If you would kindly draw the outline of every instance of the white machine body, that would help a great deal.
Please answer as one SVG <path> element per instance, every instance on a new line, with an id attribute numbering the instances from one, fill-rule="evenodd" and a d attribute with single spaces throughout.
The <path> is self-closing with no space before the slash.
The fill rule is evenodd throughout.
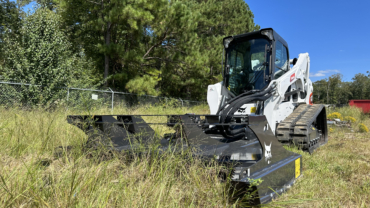
<path id="1" fill-rule="evenodd" d="M 262 114 L 265 115 L 271 129 L 275 134 L 275 130 L 278 124 L 291 114 L 300 103 L 312 104 L 312 96 L 313 88 L 311 80 L 309 79 L 310 67 L 310 59 L 308 53 L 300 53 L 297 61 L 294 66 L 287 71 L 287 72 L 277 79 L 272 80 L 269 84 L 269 86 L 275 86 L 276 90 L 272 96 L 264 102 L 264 106 Z M 212 115 L 215 115 L 219 109 L 222 97 L 221 91 L 222 87 L 222 82 L 208 86 L 207 97 L 207 101 Z M 234 115 L 245 115 L 254 116 L 256 111 L 256 103 L 245 103 Z M 293 99 L 293 94 L 287 97 L 284 95 L 288 92 L 288 88 L 290 93 L 298 89 L 302 92 L 303 96 L 299 93 Z M 291 65 L 294 60 L 290 60 Z"/>

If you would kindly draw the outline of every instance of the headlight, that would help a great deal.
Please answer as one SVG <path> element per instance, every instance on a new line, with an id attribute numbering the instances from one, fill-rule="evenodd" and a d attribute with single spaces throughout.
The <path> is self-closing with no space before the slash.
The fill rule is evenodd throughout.
<path id="1" fill-rule="evenodd" d="M 231 36 L 230 38 L 228 38 L 224 39 L 224 47 L 227 48 L 228 48 L 230 43 L 233 39 Z"/>
<path id="2" fill-rule="evenodd" d="M 266 36 L 271 40 L 273 40 L 273 31 L 271 30 L 263 30 L 262 29 L 261 34 Z"/>

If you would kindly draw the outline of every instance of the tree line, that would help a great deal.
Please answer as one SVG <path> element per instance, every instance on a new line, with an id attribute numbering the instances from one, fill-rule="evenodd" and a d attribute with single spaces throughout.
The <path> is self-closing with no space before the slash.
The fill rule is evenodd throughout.
<path id="1" fill-rule="evenodd" d="M 207 85 L 221 81 L 222 37 L 259 30 L 259 26 L 254 23 L 254 16 L 248 5 L 242 0 L 150 0 L 40 0 L 34 1 L 24 0 L 11 1 L 7 0 L 0 0 L 0 76 L 4 79 L 47 86 L 50 95 L 59 87 L 75 86 L 73 87 L 93 86 L 111 88 L 118 91 L 127 91 L 132 93 L 178 97 L 189 99 L 205 99 Z M 25 11 L 25 6 L 31 2 L 35 2 L 37 6 L 29 12 Z"/>
<path id="2" fill-rule="evenodd" d="M 313 83 L 313 89 L 314 87 L 313 95 L 314 103 L 339 104 L 348 104 L 349 100 L 356 99 L 370 99 L 370 72 L 367 70 L 366 74 L 360 73 L 356 74 L 352 79 L 352 81 L 343 81 L 342 75 L 338 73 L 330 76 L 329 78 L 319 80 Z"/>

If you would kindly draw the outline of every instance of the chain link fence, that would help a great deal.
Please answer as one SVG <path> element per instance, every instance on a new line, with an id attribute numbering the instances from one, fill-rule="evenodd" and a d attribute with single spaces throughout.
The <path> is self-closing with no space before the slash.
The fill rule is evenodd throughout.
<path id="1" fill-rule="evenodd" d="M 86 109 L 94 107 L 101 108 L 109 108 L 113 109 L 119 107 L 131 107 L 140 105 L 157 104 L 167 104 L 177 106 L 189 107 L 207 103 L 204 101 L 199 101 L 185 100 L 178 98 L 173 98 L 156 96 L 132 94 L 133 93 L 120 92 L 114 91 L 110 89 L 106 90 L 91 89 L 54 87 L 48 87 L 37 85 L 5 81 L 0 81 L 0 105 L 8 107 L 15 106 L 29 108 L 44 103 L 48 103 L 48 105 L 64 105 L 68 107 L 81 107 Z"/>

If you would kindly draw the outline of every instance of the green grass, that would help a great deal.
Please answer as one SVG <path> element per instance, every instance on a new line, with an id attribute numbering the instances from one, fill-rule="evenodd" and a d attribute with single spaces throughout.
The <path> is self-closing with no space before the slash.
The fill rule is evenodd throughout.
<path id="1" fill-rule="evenodd" d="M 352 129 L 344 127 L 327 126 L 333 129 L 333 133 L 329 133 L 329 139 L 327 144 L 319 148 L 311 155 L 293 148 L 286 148 L 303 155 L 303 177 L 301 177 L 290 191 L 284 194 L 271 205 L 280 205 L 286 207 L 369 207 L 370 201 L 370 133 L 360 133 L 358 127 L 360 123 L 364 123 L 366 126 L 370 126 L 370 118 L 362 113 L 358 108 L 345 107 L 329 111 L 327 114 L 334 112 L 340 112 L 343 117 L 350 116 L 355 118 L 356 122 L 351 124 Z"/>
<path id="2" fill-rule="evenodd" d="M 128 158 L 124 155 L 117 156 L 109 160 L 99 161 L 92 159 L 87 159 L 87 153 L 81 150 L 82 145 L 87 140 L 86 136 L 82 131 L 66 122 L 66 116 L 74 114 L 112 114 L 109 109 L 92 110 L 86 111 L 58 109 L 50 112 L 40 109 L 29 111 L 0 108 L 0 207 L 238 207 L 237 203 L 231 201 L 227 193 L 227 184 L 220 181 L 216 174 L 223 168 L 215 164 L 206 166 L 200 161 L 194 158 L 170 153 L 159 155 Z M 370 144 L 369 133 L 352 132 L 347 129 L 336 128 L 330 135 L 328 144 L 320 148 L 312 155 L 305 153 L 293 148 L 292 151 L 297 152 L 303 155 L 303 175 L 290 190 L 267 206 L 280 207 L 366 207 L 370 202 Z M 178 114 L 191 113 L 204 114 L 208 113 L 208 106 L 202 106 L 190 109 L 186 108 L 167 108 L 163 106 L 143 106 L 133 109 L 115 109 L 113 114 Z M 73 145 L 73 150 L 58 158 L 54 157 L 55 147 Z M 152 126 L 159 134 L 172 131 L 164 126 Z M 356 119 L 369 126 L 370 122 L 368 118 L 360 114 Z M 163 118 L 147 118 L 146 122 L 164 122 Z"/>

